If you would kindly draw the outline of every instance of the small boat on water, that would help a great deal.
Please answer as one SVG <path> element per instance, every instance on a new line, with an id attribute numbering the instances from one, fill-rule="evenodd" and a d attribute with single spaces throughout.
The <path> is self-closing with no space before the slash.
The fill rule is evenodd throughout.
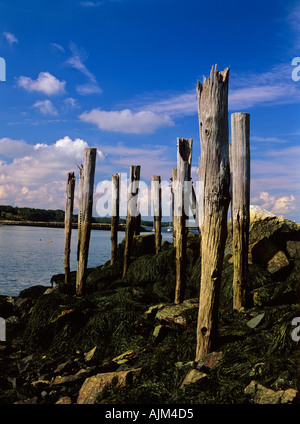
<path id="1" fill-rule="evenodd" d="M 167 232 L 169 232 L 173 231 L 173 228 L 169 226 L 167 229 Z"/>

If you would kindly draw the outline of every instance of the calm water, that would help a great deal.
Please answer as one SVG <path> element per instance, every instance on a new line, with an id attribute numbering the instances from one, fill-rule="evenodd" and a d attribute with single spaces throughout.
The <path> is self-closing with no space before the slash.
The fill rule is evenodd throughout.
<path id="1" fill-rule="evenodd" d="M 64 272 L 63 259 L 64 261 L 64 229 L 55 228 L 9 226 L 4 225 L 0 227 L 0 294 L 14 296 L 18 295 L 20 291 L 31 286 L 39 284 L 49 286 L 52 275 Z M 101 265 L 110 259 L 110 231 L 102 231 L 92 230 L 90 243 L 89 254 L 88 267 L 93 267 Z M 77 230 L 72 230 L 72 236 L 71 253 L 70 257 L 71 271 L 76 270 L 77 254 Z M 172 233 L 162 232 L 163 240 L 167 240 L 172 241 Z M 124 236 L 125 232 L 118 232 L 118 243 L 122 240 Z"/>

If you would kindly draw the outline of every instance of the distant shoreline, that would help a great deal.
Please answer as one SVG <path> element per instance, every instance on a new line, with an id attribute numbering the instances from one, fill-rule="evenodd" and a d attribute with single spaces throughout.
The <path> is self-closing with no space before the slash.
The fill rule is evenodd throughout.
<path id="1" fill-rule="evenodd" d="M 26 226 L 38 227 L 59 228 L 64 228 L 64 222 L 48 222 L 26 221 L 16 221 L 0 220 L 0 225 Z M 111 230 L 111 225 L 108 223 L 92 223 L 92 230 Z M 125 231 L 126 224 L 120 223 L 118 227 L 119 231 Z M 78 224 L 76 223 L 72 223 L 72 227 L 73 229 L 77 229 L 78 228 Z M 141 231 L 148 231 L 143 227 L 141 227 Z"/>

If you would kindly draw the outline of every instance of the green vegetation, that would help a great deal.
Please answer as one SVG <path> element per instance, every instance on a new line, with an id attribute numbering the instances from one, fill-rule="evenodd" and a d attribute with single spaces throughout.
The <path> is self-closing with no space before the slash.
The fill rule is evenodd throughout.
<path id="1" fill-rule="evenodd" d="M 0 205 L 0 220 L 17 221 L 45 222 L 64 222 L 64 218 L 65 212 L 62 210 L 40 209 L 25 207 L 15 207 L 8 205 Z M 91 222 L 98 223 L 104 223 L 111 224 L 111 217 L 93 217 Z M 152 227 L 153 225 L 153 221 L 143 220 L 141 222 L 141 226 Z M 78 219 L 78 215 L 74 214 L 73 217 L 73 222 L 76 223 Z M 169 222 L 162 222 L 162 227 L 169 227 Z M 119 222 L 122 224 L 126 224 L 126 219 L 120 218 Z"/>

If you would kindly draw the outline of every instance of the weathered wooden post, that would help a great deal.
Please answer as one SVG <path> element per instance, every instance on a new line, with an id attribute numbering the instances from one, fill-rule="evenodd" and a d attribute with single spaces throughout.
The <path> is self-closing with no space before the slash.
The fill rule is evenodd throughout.
<path id="1" fill-rule="evenodd" d="M 125 240 L 124 258 L 123 271 L 123 276 L 125 276 L 129 266 L 133 237 L 136 226 L 136 218 L 138 217 L 139 213 L 137 206 L 138 194 L 138 186 L 140 178 L 140 165 L 130 166 L 130 172 L 128 194 L 128 202 L 126 223 Z"/>
<path id="2" fill-rule="evenodd" d="M 232 171 L 232 214 L 233 236 L 233 251 L 234 267 L 233 290 L 233 308 L 238 310 L 245 306 L 245 302 L 248 272 L 248 245 L 249 241 L 250 201 L 250 115 L 247 113 L 233 113 L 231 117 L 232 146 L 231 151 L 232 155 L 231 159 Z"/>
<path id="3" fill-rule="evenodd" d="M 88 256 L 90 236 L 92 216 L 94 179 L 97 148 L 85 148 L 84 161 L 80 173 L 80 188 L 79 211 L 79 216 L 80 224 L 78 227 L 78 241 L 77 264 L 76 287 L 76 294 L 81 297 L 85 292 L 86 276 L 86 269 L 88 261 Z"/>
<path id="4" fill-rule="evenodd" d="M 173 238 L 173 244 L 175 248 L 176 230 L 176 225 L 177 227 L 175 212 L 175 192 L 177 177 L 177 168 L 172 168 L 172 185 L 171 189 L 172 199 L 172 216 L 173 230 L 172 234 Z"/>
<path id="5" fill-rule="evenodd" d="M 154 218 L 155 240 L 155 244 L 156 254 L 160 252 L 161 250 L 161 238 L 162 240 L 161 232 L 161 228 L 162 208 L 161 185 L 161 177 L 159 176 L 152 176 L 152 190 L 153 204 Z"/>
<path id="6" fill-rule="evenodd" d="M 75 177 L 74 172 L 67 173 L 66 193 L 66 197 L 65 218 L 64 222 L 65 232 L 65 238 L 64 259 L 65 281 L 66 284 L 70 284 L 70 260 L 71 244 L 72 222 L 73 215 L 74 197 L 75 181 L 76 181 Z"/>
<path id="7" fill-rule="evenodd" d="M 204 177 L 204 210 L 203 223 L 201 227 L 201 282 L 197 331 L 196 361 L 211 351 L 215 344 L 218 326 L 218 311 L 222 266 L 225 245 L 227 234 L 227 217 L 230 198 L 229 190 L 230 178 L 228 144 L 228 93 L 229 67 L 222 72 L 213 67 L 209 79 L 203 78 L 203 85 L 199 80 L 197 86 L 198 112 L 201 143 L 201 159 L 200 176 Z"/>
<path id="8" fill-rule="evenodd" d="M 175 240 L 176 254 L 176 276 L 175 299 L 175 305 L 183 302 L 184 298 L 186 279 L 186 266 L 187 262 L 186 249 L 187 242 L 186 219 L 186 210 L 189 206 L 185 200 L 185 182 L 190 182 L 191 176 L 192 139 L 187 139 L 177 138 L 177 180 L 175 186 L 175 208 L 174 215 L 176 226 L 176 236 Z"/>
<path id="9" fill-rule="evenodd" d="M 112 176 L 112 203 L 111 226 L 111 260 L 110 262 L 112 266 L 115 261 L 117 249 L 118 241 L 118 230 L 119 220 L 120 198 L 120 175 L 118 173 Z"/>

